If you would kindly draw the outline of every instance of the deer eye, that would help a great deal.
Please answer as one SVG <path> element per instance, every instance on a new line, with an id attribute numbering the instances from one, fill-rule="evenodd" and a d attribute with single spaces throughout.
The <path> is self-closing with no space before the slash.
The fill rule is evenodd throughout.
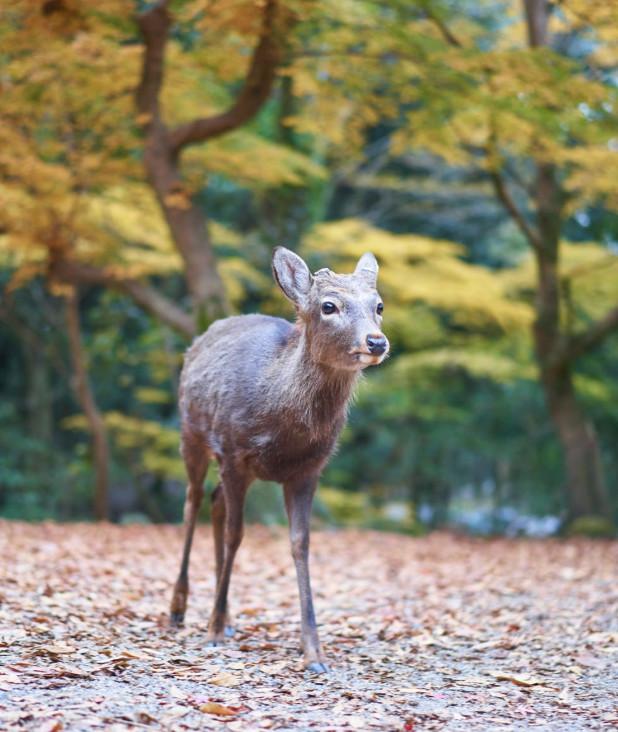
<path id="1" fill-rule="evenodd" d="M 327 301 L 327 302 L 322 303 L 321 310 L 323 314 L 327 315 L 334 314 L 338 310 L 335 304 L 331 302 Z"/>
<path id="2" fill-rule="evenodd" d="M 379 302 L 376 308 L 376 311 L 378 315 L 382 315 L 383 311 L 384 308 L 383 303 Z"/>

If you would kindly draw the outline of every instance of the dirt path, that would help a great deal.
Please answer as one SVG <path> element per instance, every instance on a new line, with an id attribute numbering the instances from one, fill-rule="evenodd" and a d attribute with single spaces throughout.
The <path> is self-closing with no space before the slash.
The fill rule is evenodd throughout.
<path id="1" fill-rule="evenodd" d="M 280 729 L 333 731 L 354 730 L 604 730 L 618 727 L 618 542 L 473 540 L 438 534 L 416 539 L 377 533 L 339 531 L 315 533 L 312 538 L 312 568 L 321 638 L 333 670 L 327 678 L 302 671 L 298 664 L 298 605 L 294 574 L 285 531 L 250 527 L 238 557 L 231 597 L 238 631 L 225 648 L 204 648 L 205 627 L 212 597 L 213 569 L 210 527 L 200 527 L 193 555 L 193 586 L 184 629 L 169 629 L 166 610 L 180 552 L 181 533 L 178 527 L 124 527 L 89 525 L 30 525 L 0 520 L 0 729 L 45 732 L 60 730 L 249 730 Z"/>

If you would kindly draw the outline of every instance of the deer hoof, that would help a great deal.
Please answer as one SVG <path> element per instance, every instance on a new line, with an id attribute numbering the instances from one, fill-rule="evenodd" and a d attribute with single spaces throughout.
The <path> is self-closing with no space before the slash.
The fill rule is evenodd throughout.
<path id="1" fill-rule="evenodd" d="M 330 668 L 326 663 L 318 662 L 312 662 L 307 665 L 305 669 L 314 673 L 319 674 L 323 673 L 326 674 L 330 673 Z"/>
<path id="2" fill-rule="evenodd" d="M 211 631 L 208 634 L 205 644 L 208 647 L 213 647 L 220 646 L 225 644 L 225 632 L 215 632 Z"/>
<path id="3" fill-rule="evenodd" d="M 188 583 L 179 579 L 176 583 L 174 590 L 170 607 L 170 617 L 172 622 L 179 625 L 183 623 L 187 603 L 188 587 Z"/>

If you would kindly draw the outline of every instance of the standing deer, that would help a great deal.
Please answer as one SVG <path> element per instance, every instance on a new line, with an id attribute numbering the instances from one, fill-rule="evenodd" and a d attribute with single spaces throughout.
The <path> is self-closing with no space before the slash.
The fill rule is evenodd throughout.
<path id="1" fill-rule="evenodd" d="M 221 477 L 211 496 L 216 565 L 216 594 L 208 629 L 208 644 L 217 645 L 234 631 L 229 627 L 227 596 L 234 559 L 243 535 L 243 516 L 246 493 L 254 478 L 282 483 L 301 604 L 301 636 L 305 667 L 317 673 L 329 671 L 317 634 L 308 567 L 310 509 L 317 481 L 345 423 L 348 403 L 360 371 L 384 361 L 390 345 L 381 331 L 383 305 L 376 290 L 378 266 L 372 253 L 362 255 L 353 274 L 337 274 L 322 268 L 313 277 L 303 259 L 284 247 L 276 247 L 271 260 L 275 279 L 298 313 L 295 325 L 276 317 L 255 314 L 230 317 L 213 323 L 187 352 L 180 383 L 179 403 L 182 426 L 182 452 L 189 480 L 184 512 L 185 539 L 180 572 L 172 595 L 171 619 L 181 624 L 187 605 L 189 557 L 196 520 L 204 494 L 203 483 L 210 459 L 216 458 Z"/>

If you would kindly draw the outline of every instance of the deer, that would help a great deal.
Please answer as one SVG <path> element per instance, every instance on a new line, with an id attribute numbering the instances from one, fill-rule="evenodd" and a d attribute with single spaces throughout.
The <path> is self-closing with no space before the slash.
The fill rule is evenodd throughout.
<path id="1" fill-rule="evenodd" d="M 336 449 L 338 438 L 347 418 L 348 406 L 362 370 L 382 362 L 389 352 L 389 342 L 382 332 L 382 302 L 376 288 L 378 262 L 369 251 L 359 259 L 353 274 L 338 274 L 324 268 L 312 275 L 302 258 L 287 248 L 276 246 L 272 255 L 272 270 L 277 284 L 296 309 L 296 322 L 261 314 L 235 315 L 214 322 L 187 351 L 181 375 L 178 400 L 181 423 L 181 452 L 189 479 L 184 509 L 184 544 L 179 575 L 174 586 L 170 612 L 172 624 L 183 624 L 187 605 L 189 560 L 196 521 L 204 495 L 203 483 L 211 460 L 216 459 L 220 478 L 210 496 L 215 552 L 216 584 L 214 605 L 208 624 L 206 644 L 219 645 L 234 632 L 228 613 L 228 592 L 235 556 L 244 536 L 243 517 L 247 489 L 255 478 L 282 484 L 300 601 L 303 668 L 318 674 L 330 671 L 318 637 L 309 570 L 310 513 L 317 482 L 327 461 Z"/>

